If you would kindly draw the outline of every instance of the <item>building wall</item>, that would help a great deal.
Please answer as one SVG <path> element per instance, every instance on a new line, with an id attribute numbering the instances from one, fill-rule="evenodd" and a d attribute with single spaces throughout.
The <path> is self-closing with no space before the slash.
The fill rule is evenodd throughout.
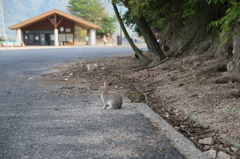
<path id="1" fill-rule="evenodd" d="M 74 22 L 65 18 L 62 19 L 62 21 L 60 16 L 57 16 L 57 23 L 61 20 L 60 24 L 57 26 L 59 37 L 61 34 L 61 38 L 63 36 L 65 37 L 64 40 L 60 38 L 58 38 L 58 39 L 61 44 L 70 45 L 74 45 Z M 39 34 L 45 34 L 43 33 L 31 33 L 29 32 L 29 34 L 27 33 L 24 34 L 24 41 L 26 44 L 27 45 L 53 45 L 54 41 L 50 40 L 49 42 L 51 35 L 45 35 L 50 37 L 45 37 Z M 36 22 L 21 29 L 23 32 L 27 31 L 53 31 L 55 28 L 51 21 L 46 17 L 47 18 Z M 41 42 L 41 40 L 39 40 L 44 38 L 46 40 L 43 40 L 48 42 Z M 63 27 L 64 29 L 63 31 L 59 28 Z M 68 36 L 70 36 L 72 40 L 69 40 Z M 48 34 L 50 33 L 45 33 Z"/>
<path id="2" fill-rule="evenodd" d="M 38 22 L 31 24 L 33 25 L 29 25 L 21 29 L 24 30 L 31 30 L 29 31 L 34 30 L 54 30 L 54 26 L 53 25 L 48 19 L 43 19 L 45 20 L 39 21 Z"/>
<path id="3" fill-rule="evenodd" d="M 64 27 L 65 28 L 63 32 L 61 33 L 74 33 L 74 22 L 64 18 L 61 22 L 58 27 L 59 30 L 61 28 L 59 27 Z M 66 32 L 66 28 L 69 28 L 70 30 L 70 32 Z M 60 33 L 60 30 L 59 31 Z"/>
<path id="4" fill-rule="evenodd" d="M 44 19 L 35 23 L 34 23 L 31 25 L 25 26 L 27 27 L 22 28 L 22 30 L 53 30 L 55 29 L 53 25 L 47 17 L 46 19 Z M 59 31 L 60 34 L 60 31 L 60 27 L 64 27 L 65 28 L 63 32 L 61 32 L 62 33 L 74 33 L 74 22 L 69 20 L 65 18 L 63 18 L 63 19 L 60 24 L 59 24 L 57 28 Z M 66 28 L 69 28 L 70 30 L 70 32 L 66 32 Z M 59 19 L 60 19 L 60 17 L 56 18 Z"/>

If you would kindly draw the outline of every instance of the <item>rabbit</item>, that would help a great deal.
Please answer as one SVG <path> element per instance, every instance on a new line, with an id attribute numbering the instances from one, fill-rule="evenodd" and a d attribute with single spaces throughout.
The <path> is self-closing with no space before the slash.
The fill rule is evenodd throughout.
<path id="1" fill-rule="evenodd" d="M 102 108 L 105 109 L 110 109 L 108 110 L 115 109 L 121 109 L 123 101 L 121 95 L 116 92 L 112 91 L 108 91 L 108 83 L 104 82 L 104 86 L 100 86 L 100 88 L 98 92 L 100 95 L 102 101 L 104 105 Z"/>
<path id="2" fill-rule="evenodd" d="M 137 103 L 141 102 L 145 100 L 145 97 L 143 93 L 139 91 L 130 91 L 132 92 L 128 91 L 123 95 L 132 101 L 130 102 L 133 103 Z"/>

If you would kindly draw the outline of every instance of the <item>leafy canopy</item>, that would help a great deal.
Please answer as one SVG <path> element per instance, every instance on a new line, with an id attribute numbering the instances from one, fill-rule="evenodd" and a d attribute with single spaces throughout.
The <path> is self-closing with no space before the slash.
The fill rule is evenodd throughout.
<path id="1" fill-rule="evenodd" d="M 97 30 L 97 35 L 101 35 L 100 36 L 114 33 L 116 29 L 116 23 L 117 19 L 115 17 L 107 15 L 109 14 L 105 12 L 105 7 L 103 7 L 103 2 L 102 4 L 101 0 L 69 0 L 69 4 L 67 7 L 70 13 L 85 20 L 95 23 L 103 28 Z"/>
<path id="2" fill-rule="evenodd" d="M 5 40 L 3 36 L 0 36 L 0 42 L 2 41 L 6 41 Z"/>
<path id="3" fill-rule="evenodd" d="M 197 16 L 202 16 L 206 13 L 202 13 L 201 7 L 205 5 L 211 5 L 211 3 L 215 5 L 223 4 L 222 6 L 228 7 L 226 11 L 225 16 L 221 16 L 215 17 L 215 21 L 212 21 L 210 25 L 222 28 L 221 29 L 220 37 L 221 37 L 224 44 L 229 38 L 229 31 L 233 28 L 233 24 L 240 23 L 240 0 L 119 0 L 115 2 L 121 3 L 122 2 L 126 3 L 126 1 L 128 5 L 127 7 L 131 9 L 131 13 L 126 13 L 124 16 L 125 21 L 129 27 L 130 26 L 135 27 L 135 24 L 131 17 L 132 16 L 144 17 L 150 25 L 153 30 L 159 28 L 162 30 L 170 23 L 176 28 L 183 25 L 188 19 L 193 18 Z M 137 31 L 137 28 L 134 29 Z"/>
<path id="4" fill-rule="evenodd" d="M 97 34 L 101 36 L 106 35 L 109 33 L 110 34 L 112 34 L 116 31 L 117 27 L 116 25 L 117 19 L 115 16 L 106 16 L 102 17 L 102 18 L 99 24 L 102 28 L 98 30 L 97 29 Z"/>
<path id="5" fill-rule="evenodd" d="M 234 24 L 235 23 L 239 20 L 240 20 L 240 2 L 237 0 L 208 0 L 206 1 L 210 4 L 211 3 L 217 4 L 218 3 L 229 3 L 230 5 L 230 6 L 226 11 L 226 12 L 225 16 L 218 20 L 211 22 L 212 27 L 213 26 L 220 27 L 221 29 L 220 37 L 221 37 L 223 43 L 228 42 L 226 41 L 230 38 L 229 37 L 228 33 Z"/>
<path id="6" fill-rule="evenodd" d="M 125 21 L 127 25 L 134 28 L 136 32 L 140 33 L 139 32 L 137 27 L 132 19 L 132 16 L 136 16 L 139 17 L 143 16 L 147 21 L 153 30 L 157 30 L 161 29 L 162 30 L 166 27 L 168 23 L 173 23 L 175 27 L 176 26 L 179 26 L 184 23 L 184 21 L 190 17 L 195 15 L 196 13 L 196 5 L 199 0 L 146 0 L 128 0 L 128 6 L 131 10 L 131 13 L 125 13 L 124 18 Z"/>
<path id="7" fill-rule="evenodd" d="M 96 23 L 102 15 L 104 13 L 104 9 L 105 9 L 102 4 L 101 0 L 69 0 L 69 5 L 67 7 L 70 13 L 76 16 L 84 19 L 88 21 Z"/>

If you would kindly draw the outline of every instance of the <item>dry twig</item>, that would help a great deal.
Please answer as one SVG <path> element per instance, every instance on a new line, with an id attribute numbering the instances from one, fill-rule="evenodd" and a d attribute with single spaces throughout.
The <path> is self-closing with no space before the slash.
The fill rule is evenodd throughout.
<path id="1" fill-rule="evenodd" d="M 234 156 L 238 159 L 240 159 L 240 156 L 237 155 L 219 146 L 215 145 L 213 145 L 217 148 L 218 148 L 223 151 L 228 153 L 233 156 Z"/>
<path id="2" fill-rule="evenodd" d="M 139 68 L 135 69 L 135 71 L 139 71 L 139 70 L 151 68 L 163 63 L 168 60 L 168 55 L 166 58 L 159 62 L 155 64 L 148 66 L 143 66 Z"/>

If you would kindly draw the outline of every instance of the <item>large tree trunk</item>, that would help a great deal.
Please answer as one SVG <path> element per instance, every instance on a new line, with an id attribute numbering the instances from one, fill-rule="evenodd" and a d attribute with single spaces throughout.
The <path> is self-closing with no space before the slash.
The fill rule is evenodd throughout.
<path id="1" fill-rule="evenodd" d="M 133 18 L 141 32 L 149 49 L 153 52 L 157 61 L 158 62 L 162 60 L 166 57 L 165 55 L 160 48 L 159 44 L 158 44 L 156 39 L 150 27 L 144 17 L 140 16 L 139 17 L 135 16 L 133 16 Z M 129 3 L 128 5 L 129 0 L 120 0 L 124 5 L 124 6 L 128 8 L 131 13 L 131 9 Z"/>
<path id="2" fill-rule="evenodd" d="M 157 61 L 161 61 L 162 60 L 166 57 L 165 55 L 160 48 L 160 47 L 152 31 L 144 17 L 139 17 L 133 16 L 133 18 L 140 30 L 143 36 L 148 47 L 154 54 L 157 60 Z"/>
<path id="3" fill-rule="evenodd" d="M 112 4 L 112 5 L 118 20 L 123 32 L 129 43 L 135 52 L 136 55 L 147 65 L 151 63 L 151 62 L 147 57 L 143 55 L 141 51 L 137 48 L 133 41 L 130 37 L 127 31 L 126 30 L 126 29 L 119 14 L 116 4 L 115 5 L 113 1 Z"/>

